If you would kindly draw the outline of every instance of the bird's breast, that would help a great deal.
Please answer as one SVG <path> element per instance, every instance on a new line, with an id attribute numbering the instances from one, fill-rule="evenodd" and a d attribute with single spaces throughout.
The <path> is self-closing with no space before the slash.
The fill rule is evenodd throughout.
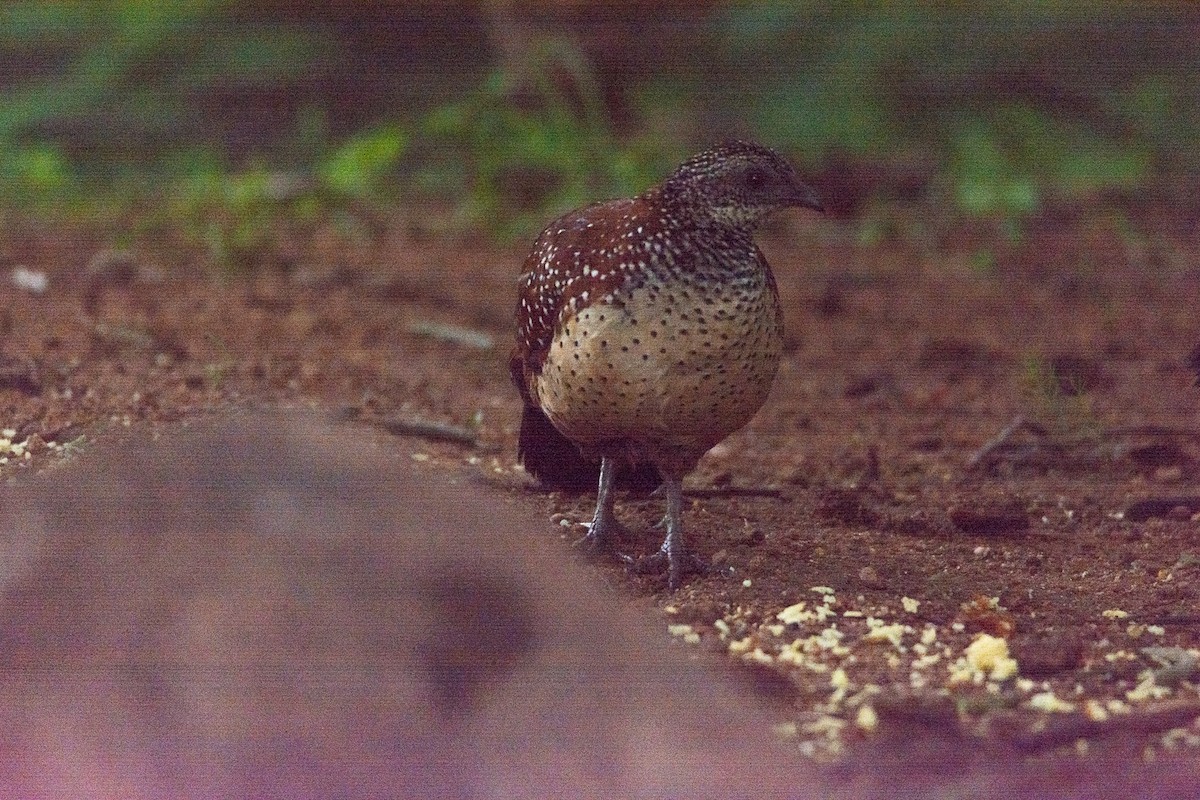
<path id="1" fill-rule="evenodd" d="M 559 430 L 580 443 L 611 440 L 649 440 L 671 442 L 702 452 L 747 422 L 765 400 L 777 369 L 782 343 L 781 314 L 775 289 L 765 274 L 762 278 L 724 284 L 646 281 L 615 295 L 612 303 L 594 304 L 573 313 L 563 321 L 552 342 L 538 382 L 539 403 Z"/>

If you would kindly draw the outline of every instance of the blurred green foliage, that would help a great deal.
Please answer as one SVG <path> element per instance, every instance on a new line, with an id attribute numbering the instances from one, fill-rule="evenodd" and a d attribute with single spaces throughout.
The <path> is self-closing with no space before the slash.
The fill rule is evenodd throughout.
<path id="1" fill-rule="evenodd" d="M 192 242 L 201 244 L 211 259 L 226 270 L 254 266 L 277 242 L 280 233 L 298 226 L 312 226 L 331 217 L 345 223 L 344 210 L 387 202 L 391 194 L 388 184 L 396 167 L 408 147 L 408 136 L 398 126 L 390 124 L 366 130 L 349 138 L 314 165 L 310 172 L 271 169 L 264 165 L 234 171 L 205 152 L 193 152 L 191 163 L 180 169 L 179 177 L 169 184 L 164 203 L 143 213 L 138 222 L 143 228 L 175 229 Z"/>
<path id="2" fill-rule="evenodd" d="M 711 141 L 714 129 L 753 134 L 777 144 L 818 172 L 832 159 L 880 165 L 919 151 L 936 163 L 926 198 L 945 211 L 996 220 L 1006 238 L 1020 238 L 1021 222 L 1055 199 L 1088 199 L 1108 192 L 1133 190 L 1168 171 L 1191 169 L 1200 150 L 1200 63 L 1189 56 L 1200 22 L 1174 19 L 1169 11 L 1098 3 L 1018 2 L 984 6 L 905 2 L 876 2 L 850 6 L 812 2 L 739 4 L 713 14 L 693 49 L 695 62 L 652 74 L 630 90 L 642 134 L 614 139 L 597 109 L 595 83 L 587 63 L 572 52 L 567 62 L 586 102 L 574 110 L 547 76 L 549 59 L 538 56 L 536 113 L 513 101 L 520 76 L 497 72 L 465 99 L 432 116 L 425 134 L 454 138 L 457 173 L 447 181 L 467 219 L 507 233 L 528 231 L 547 216 L 593 198 L 626 194 L 655 181 L 687 147 Z M 525 185 L 506 179 L 521 171 L 542 177 L 545 187 L 531 198 Z M 662 108 L 694 123 L 663 133 Z"/>
<path id="3" fill-rule="evenodd" d="M 729 10 L 723 25 L 730 54 L 761 75 L 761 88 L 742 108 L 769 139 L 785 142 L 815 166 L 834 152 L 859 159 L 883 160 L 913 147 L 938 156 L 940 193 L 965 215 L 1019 219 L 1036 213 L 1049 196 L 1084 197 L 1106 189 L 1132 189 L 1149 179 L 1155 163 L 1169 168 L 1182 150 L 1200 144 L 1196 101 L 1200 64 L 1188 54 L 1200 25 L 1172 18 L 1171 10 L 1097 3 L 1023 2 L 961 5 L 920 2 L 866 3 L 854 11 L 809 1 L 788 6 L 766 4 Z M 737 97 L 722 97 L 722 101 L 737 105 Z"/>
<path id="4" fill-rule="evenodd" d="M 643 134 L 619 139 L 613 132 L 602 104 L 601 92 L 591 64 L 571 44 L 559 39 L 544 39 L 535 46 L 521 72 L 495 70 L 462 99 L 442 106 L 423 118 L 418 129 L 431 154 L 415 177 L 419 188 L 447 198 L 456 208 L 453 224 L 483 225 L 506 237 L 522 235 L 544 223 L 549 212 L 564 211 L 599 199 L 639 193 L 663 174 L 680 155 L 679 143 Z"/>
<path id="5" fill-rule="evenodd" d="M 409 145 L 409 136 L 398 124 L 388 124 L 365 130 L 347 139 L 318 164 L 316 171 L 322 186 L 329 193 L 349 199 L 379 196 L 385 192 L 386 183 L 396 168 Z"/>
<path id="6" fill-rule="evenodd" d="M 1052 189 L 1068 196 L 1083 196 L 1103 189 L 1135 187 L 1147 177 L 1150 161 L 1148 148 L 1118 145 L 1083 128 L 1056 120 L 1045 112 L 1025 104 L 1011 104 L 963 121 L 951 132 L 947 177 L 953 187 L 953 198 L 959 209 L 976 216 L 1024 217 L 1037 212 L 1044 192 Z"/>
<path id="7" fill-rule="evenodd" d="M 594 43 L 587 25 L 534 24 L 521 58 L 494 59 L 485 11 L 470 5 L 393 12 L 436 16 L 425 37 L 461 34 L 454 71 L 420 61 L 447 49 L 434 41 L 427 52 L 398 57 L 400 28 L 379 36 L 394 61 L 372 60 L 370 18 L 346 45 L 356 15 L 380 14 L 368 4 L 345 9 L 336 20 L 311 3 L 281 15 L 276 5 L 205 0 L 98 0 L 86 3 L 17 1 L 0 8 L 0 206 L 39 210 L 123 204 L 144 213 L 129 235 L 174 225 L 221 264 L 252 263 L 280 225 L 310 225 L 403 204 L 428 211 L 435 229 L 481 228 L 503 237 L 528 235 L 553 215 L 593 200 L 638 192 L 658 179 L 687 152 L 727 133 L 755 135 L 782 148 L 814 172 L 848 161 L 887 173 L 888 165 L 919 153 L 932 172 L 916 199 L 951 214 L 995 219 L 1010 233 L 1053 201 L 1135 189 L 1165 174 L 1196 168 L 1200 152 L 1200 63 L 1189 57 L 1200 23 L 1178 9 L 1049 0 L 978 5 L 907 1 L 855 3 L 749 3 L 655 16 L 645 9 L 599 17 L 637 32 L 621 57 L 645 62 L 614 79 L 611 53 Z M 271 106 L 246 120 L 247 98 L 286 98 L 292 113 L 274 118 Z M 400 101 L 386 86 L 424 85 L 425 102 Z M 348 127 L 346 110 L 366 108 Z"/>
<path id="8" fill-rule="evenodd" d="M 1025 408 L 1029 419 L 1045 428 L 1057 437 L 1070 441 L 1077 441 L 1097 437 L 1102 426 L 1095 412 L 1091 395 L 1068 374 L 1060 374 L 1051 361 L 1039 354 L 1029 353 L 1021 361 L 1021 382 Z"/>

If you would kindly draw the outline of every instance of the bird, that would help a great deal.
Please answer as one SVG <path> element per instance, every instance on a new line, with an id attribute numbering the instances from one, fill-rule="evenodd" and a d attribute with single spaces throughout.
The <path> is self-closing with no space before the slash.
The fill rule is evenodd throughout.
<path id="1" fill-rule="evenodd" d="M 687 159 L 661 182 L 636 197 L 597 203 L 566 214 L 551 222 L 538 236 L 520 274 L 516 312 L 516 339 L 509 370 L 524 403 L 518 443 L 518 459 L 529 474 L 551 488 L 596 480 L 598 502 L 582 544 L 591 552 L 616 552 L 616 540 L 625 530 L 616 517 L 614 490 L 623 482 L 648 489 L 660 480 L 666 504 L 665 537 L 659 551 L 638 559 L 618 553 L 636 573 L 666 572 L 669 591 L 679 588 L 688 574 L 703 570 L 703 562 L 684 545 L 682 481 L 708 450 L 745 425 L 762 406 L 773 384 L 783 348 L 783 316 L 774 275 L 752 235 L 767 217 L 790 206 L 823 211 L 817 194 L 780 153 L 752 141 L 728 140 Z"/>

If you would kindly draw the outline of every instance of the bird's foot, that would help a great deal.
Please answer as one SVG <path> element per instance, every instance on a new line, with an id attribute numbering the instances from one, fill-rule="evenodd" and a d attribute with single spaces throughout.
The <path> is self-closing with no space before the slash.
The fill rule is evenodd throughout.
<path id="1" fill-rule="evenodd" d="M 616 552 L 616 540 L 626 535 L 626 528 L 613 517 L 594 521 L 582 524 L 588 529 L 586 534 L 573 542 L 573 546 L 588 556 L 599 556 L 612 554 Z"/>
<path id="2" fill-rule="evenodd" d="M 656 574 L 666 571 L 668 578 L 668 591 L 674 591 L 682 586 L 685 577 L 690 574 L 705 574 L 709 569 L 708 564 L 698 556 L 680 548 L 669 548 L 665 545 L 653 554 L 639 558 L 619 553 L 621 559 L 625 562 L 629 571 L 635 574 Z"/>

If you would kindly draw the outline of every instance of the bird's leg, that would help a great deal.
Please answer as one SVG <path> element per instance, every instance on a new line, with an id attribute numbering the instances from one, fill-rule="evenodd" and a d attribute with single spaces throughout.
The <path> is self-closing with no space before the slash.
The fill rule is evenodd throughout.
<path id="1" fill-rule="evenodd" d="M 663 517 L 658 520 L 652 527 L 657 530 L 666 528 L 670 520 L 670 514 L 666 513 Z M 666 490 L 664 483 L 661 483 L 648 495 L 653 498 L 661 498 Z"/>
<path id="2" fill-rule="evenodd" d="M 588 526 L 588 533 L 574 544 L 592 553 L 613 551 L 615 538 L 623 533 L 623 527 L 616 518 L 614 507 L 615 499 L 613 492 L 613 482 L 616 470 L 616 464 L 613 458 L 606 456 L 602 458 L 599 478 L 597 503 L 592 522 Z"/>
<path id="3" fill-rule="evenodd" d="M 705 571 L 706 566 L 701 559 L 687 551 L 683 541 L 682 518 L 683 497 L 681 476 L 664 475 L 663 490 L 666 494 L 667 512 L 665 519 L 667 534 L 658 552 L 640 559 L 625 558 L 632 571 L 639 573 L 657 572 L 666 569 L 668 576 L 668 589 L 673 591 L 681 586 L 684 578 L 689 573 Z"/>

